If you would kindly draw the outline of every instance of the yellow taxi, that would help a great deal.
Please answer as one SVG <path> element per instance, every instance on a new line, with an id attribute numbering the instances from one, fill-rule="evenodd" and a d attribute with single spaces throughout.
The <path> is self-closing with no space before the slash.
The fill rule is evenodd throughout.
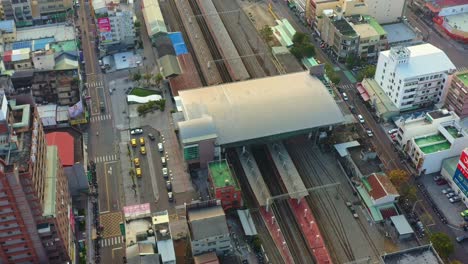
<path id="1" fill-rule="evenodd" d="M 139 168 L 140 164 L 139 158 L 135 158 L 134 160 L 134 164 L 137 168 L 138 166 Z"/>
<path id="2" fill-rule="evenodd" d="M 140 153 L 144 155 L 146 154 L 146 149 L 144 146 L 140 148 Z"/>
<path id="3" fill-rule="evenodd" d="M 143 137 L 140 137 L 139 140 L 141 146 L 144 146 L 145 145 L 145 141 Z"/>
<path id="4" fill-rule="evenodd" d="M 141 168 L 136 168 L 136 175 L 137 177 L 141 177 L 142 175 L 142 173 Z"/>
<path id="5" fill-rule="evenodd" d="M 137 146 L 137 142 L 135 138 L 132 138 L 131 141 L 131 145 L 132 147 L 136 147 Z"/>

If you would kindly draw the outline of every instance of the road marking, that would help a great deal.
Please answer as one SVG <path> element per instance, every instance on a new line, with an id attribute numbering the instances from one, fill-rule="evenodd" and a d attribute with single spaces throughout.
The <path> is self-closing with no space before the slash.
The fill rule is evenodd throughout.
<path id="1" fill-rule="evenodd" d="M 90 122 L 92 123 L 108 120 L 112 118 L 113 117 L 109 114 L 105 114 L 107 115 L 95 115 L 90 118 Z"/>
<path id="2" fill-rule="evenodd" d="M 108 176 L 108 167 L 107 169 L 108 163 L 104 163 L 104 174 L 106 186 L 106 190 L 107 206 L 108 206 L 107 209 L 110 210 L 110 204 L 109 193 L 108 178 L 107 180 Z"/>
<path id="3" fill-rule="evenodd" d="M 113 248 L 112 251 L 112 257 L 114 260 L 115 255 L 114 257 L 114 251 L 117 250 L 122 250 L 122 247 L 117 247 L 119 248 Z"/>
<path id="4" fill-rule="evenodd" d="M 112 154 L 114 155 L 109 155 L 99 156 L 94 159 L 95 163 L 102 163 L 116 161 L 118 160 L 118 155 L 116 154 Z"/>
<path id="5" fill-rule="evenodd" d="M 109 247 L 115 245 L 121 245 L 123 242 L 123 236 L 117 236 L 115 237 L 107 238 L 100 240 L 101 247 Z M 118 249 L 120 248 L 115 248 Z"/>

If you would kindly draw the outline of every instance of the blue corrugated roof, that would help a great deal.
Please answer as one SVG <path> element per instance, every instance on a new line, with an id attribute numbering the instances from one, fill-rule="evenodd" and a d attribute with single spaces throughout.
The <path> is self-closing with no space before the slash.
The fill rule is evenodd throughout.
<path id="1" fill-rule="evenodd" d="M 32 50 L 32 41 L 19 41 L 21 42 L 16 42 L 12 43 L 12 50 L 26 48 L 31 48 Z"/>
<path id="2" fill-rule="evenodd" d="M 53 38 L 47 38 L 35 40 L 33 41 L 33 45 L 32 49 L 33 51 L 40 50 L 44 50 L 46 45 L 55 41 L 55 38 L 51 37 Z"/>
<path id="3" fill-rule="evenodd" d="M 13 32 L 14 24 L 15 26 L 14 20 L 2 20 L 4 21 L 0 21 L 0 30 L 1 30 L 7 33 L 11 33 Z"/>
<path id="4" fill-rule="evenodd" d="M 171 41 L 177 56 L 184 54 L 187 54 L 188 52 L 187 48 L 182 35 L 181 32 L 171 32 L 173 33 L 169 33 L 168 36 L 169 37 Z"/>

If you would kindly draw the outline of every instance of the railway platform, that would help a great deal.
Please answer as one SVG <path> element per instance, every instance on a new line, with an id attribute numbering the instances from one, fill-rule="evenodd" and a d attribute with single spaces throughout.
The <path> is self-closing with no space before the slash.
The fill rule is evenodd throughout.
<path id="1" fill-rule="evenodd" d="M 331 264 L 332 262 L 330 255 L 327 249 L 321 233 L 319 229 L 315 218 L 312 213 L 312 212 L 305 199 L 303 197 L 299 202 L 294 199 L 289 199 L 289 202 L 294 212 L 294 215 L 296 220 L 300 226 L 302 232 L 308 243 L 308 246 L 313 254 L 317 264 Z"/>
<path id="2" fill-rule="evenodd" d="M 286 264 L 290 264 L 294 263 L 291 253 L 285 241 L 285 239 L 283 235 L 277 222 L 272 213 L 266 211 L 265 207 L 261 207 L 259 210 L 268 230 L 282 257 Z"/>

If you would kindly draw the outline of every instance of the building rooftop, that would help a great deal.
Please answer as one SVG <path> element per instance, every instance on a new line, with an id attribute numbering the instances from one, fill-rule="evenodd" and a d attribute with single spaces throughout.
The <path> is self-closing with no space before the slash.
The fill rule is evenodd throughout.
<path id="1" fill-rule="evenodd" d="M 234 179 L 229 166 L 226 160 L 221 160 L 223 161 L 213 161 L 208 164 L 208 169 L 211 177 L 216 188 L 220 188 L 228 186 L 235 186 L 236 189 L 240 188 L 239 187 L 237 181 Z"/>
<path id="2" fill-rule="evenodd" d="M 424 44 L 406 47 L 410 52 L 410 57 L 408 63 L 398 65 L 396 69 L 396 73 L 400 76 L 401 79 L 408 78 L 435 73 L 448 71 L 452 71 L 457 70 L 455 66 L 444 52 L 440 49 L 436 47 L 431 44 Z M 391 50 L 385 50 L 387 51 L 380 52 L 379 56 L 384 56 L 388 58 Z M 439 63 L 432 63 L 436 61 Z"/>
<path id="3" fill-rule="evenodd" d="M 46 134 L 46 141 L 48 146 L 57 146 L 60 159 L 62 166 L 71 166 L 75 164 L 74 157 L 74 137 L 67 132 L 53 132 Z"/>
<path id="4" fill-rule="evenodd" d="M 414 140 L 423 153 L 428 154 L 445 150 L 450 149 L 451 145 L 451 144 L 442 134 L 438 133 L 437 134 L 415 138 Z"/>
<path id="5" fill-rule="evenodd" d="M 344 122 L 344 118 L 342 113 L 324 85 L 320 80 L 306 72 L 296 73 L 213 86 L 179 92 L 182 104 L 185 120 L 196 119 L 207 115 L 212 117 L 217 134 L 217 144 L 222 145 L 281 134 L 305 130 L 312 128 L 327 126 Z M 294 90 L 286 89 L 294 83 Z"/>
<path id="6" fill-rule="evenodd" d="M 399 216 L 394 216 L 390 217 L 390 218 L 394 225 L 400 235 L 406 234 L 410 234 L 414 233 L 414 232 L 404 215 L 397 215 Z"/>
<path id="7" fill-rule="evenodd" d="M 38 26 L 28 27 L 17 29 L 17 33 L 16 40 L 21 41 L 33 40 L 47 38 L 54 38 L 57 42 L 69 40 L 75 40 L 74 26 L 68 26 L 64 24 L 49 24 L 45 25 Z"/>
<path id="8" fill-rule="evenodd" d="M 217 256 L 215 252 L 211 252 L 200 255 L 192 257 L 194 258 L 194 263 L 197 264 L 219 264 L 219 261 Z"/>
<path id="9" fill-rule="evenodd" d="M 0 22 L 0 30 L 6 33 L 13 33 L 14 27 L 15 29 L 15 24 L 14 20 L 3 20 L 1 21 Z"/>
<path id="10" fill-rule="evenodd" d="M 466 72 L 464 73 L 458 74 L 456 75 L 463 83 L 467 88 L 468 86 L 468 72 Z"/>
<path id="11" fill-rule="evenodd" d="M 361 38 L 368 38 L 373 36 L 377 36 L 379 35 L 375 29 L 369 24 L 356 24 L 358 25 L 353 25 L 354 30 L 358 33 Z"/>
<path id="12" fill-rule="evenodd" d="M 190 230 L 193 236 L 191 236 L 193 240 L 197 240 L 226 234 L 230 233 L 227 226 L 225 214 L 220 204 L 215 206 L 192 208 L 188 209 L 188 220 L 190 224 Z"/>
<path id="13" fill-rule="evenodd" d="M 172 239 L 167 239 L 169 240 L 162 240 L 157 242 L 157 246 L 159 255 L 161 256 L 162 262 L 163 263 L 176 263 L 176 258 L 173 241 Z"/>
<path id="14" fill-rule="evenodd" d="M 386 35 L 387 33 L 385 29 L 381 26 L 375 18 L 371 16 L 366 15 L 362 17 L 364 18 L 364 20 L 378 33 L 376 34 L 382 35 Z"/>
<path id="15" fill-rule="evenodd" d="M 390 181 L 386 174 L 382 173 L 372 173 L 368 178 L 367 176 L 367 181 L 369 184 L 370 188 L 369 193 L 374 200 L 376 200 L 384 197 L 388 195 L 392 195 L 399 196 L 399 194 L 395 187 Z"/>
<path id="16" fill-rule="evenodd" d="M 359 169 L 362 175 L 365 176 L 369 175 L 373 173 L 380 172 L 382 171 L 382 163 L 379 158 L 363 160 L 362 157 L 362 152 L 366 150 L 363 146 L 358 146 L 356 147 L 350 147 L 349 146 L 348 151 L 350 154 L 352 159 L 356 165 Z M 366 151 L 370 151 L 372 150 L 368 150 Z"/>
<path id="17" fill-rule="evenodd" d="M 342 35 L 351 36 L 357 36 L 357 34 L 356 32 L 346 19 L 336 19 L 332 21 L 334 25 L 337 29 Z"/>
<path id="18" fill-rule="evenodd" d="M 384 264 L 416 264 L 414 263 L 423 264 L 442 264 L 444 263 L 437 253 L 433 248 L 432 245 L 424 245 L 413 248 L 407 249 L 393 253 L 387 254 L 381 256 Z"/>
<path id="19" fill-rule="evenodd" d="M 150 37 L 157 34 L 162 33 L 167 33 L 167 29 L 164 20 L 159 4 L 157 0 L 143 0 L 141 3 L 144 18 L 147 29 L 147 32 Z"/>
<path id="20" fill-rule="evenodd" d="M 389 44 L 410 41 L 416 38 L 416 33 L 406 24 L 402 22 L 398 23 L 397 23 L 385 25 L 382 26 L 385 31 L 387 32 L 387 39 L 389 43 Z"/>
<path id="21" fill-rule="evenodd" d="M 44 203 L 43 216 L 55 216 L 56 212 L 56 191 L 57 173 L 58 167 L 57 169 L 58 161 L 57 163 L 58 150 L 56 146 L 47 146 L 47 163 L 46 167 L 47 173 L 47 177 L 45 177 Z"/>
<path id="22" fill-rule="evenodd" d="M 468 12 L 464 12 L 466 13 L 462 13 L 454 15 L 446 16 L 444 17 L 444 21 L 454 29 L 467 33 L 468 31 Z"/>

